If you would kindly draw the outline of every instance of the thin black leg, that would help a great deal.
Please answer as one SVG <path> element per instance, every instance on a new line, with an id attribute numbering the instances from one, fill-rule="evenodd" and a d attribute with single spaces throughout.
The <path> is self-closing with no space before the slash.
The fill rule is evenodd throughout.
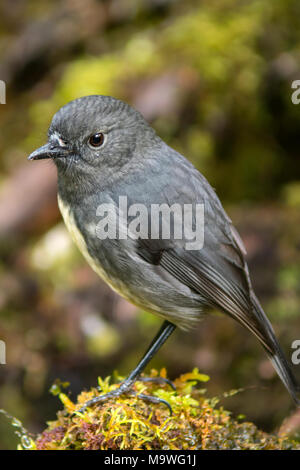
<path id="1" fill-rule="evenodd" d="M 82 412 L 86 407 L 91 406 L 110 398 L 113 397 L 119 396 L 129 391 L 131 387 L 145 368 L 152 358 L 165 342 L 172 333 L 175 330 L 176 326 L 168 321 L 164 321 L 162 326 L 150 345 L 146 352 L 136 367 L 129 375 L 120 385 L 117 389 L 112 391 L 108 393 L 94 398 L 86 402 L 80 410 Z M 163 400 L 159 399 L 155 397 L 149 397 L 146 395 L 139 395 L 144 399 L 149 398 L 149 401 L 156 402 L 162 402 L 166 404 L 171 411 L 170 405 Z"/>
<path id="2" fill-rule="evenodd" d="M 134 370 L 128 376 L 124 383 L 133 383 L 143 371 L 152 358 L 165 342 L 172 333 L 175 330 L 176 326 L 168 321 L 164 321 L 164 322 L 159 331 L 151 343 L 148 349 Z"/>

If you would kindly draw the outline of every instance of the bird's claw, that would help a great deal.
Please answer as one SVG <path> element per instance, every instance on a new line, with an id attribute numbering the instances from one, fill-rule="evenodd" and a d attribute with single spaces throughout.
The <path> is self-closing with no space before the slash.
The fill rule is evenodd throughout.
<path id="1" fill-rule="evenodd" d="M 165 400 L 151 395 L 142 394 L 138 394 L 137 397 L 149 402 L 158 404 L 159 403 L 166 405 L 169 410 L 170 415 L 171 417 L 173 413 L 171 405 Z"/>
<path id="2" fill-rule="evenodd" d="M 176 391 L 176 387 L 172 381 L 166 378 L 158 376 L 159 377 L 139 377 L 138 380 L 144 382 L 151 382 L 159 384 L 167 384 L 175 391 Z"/>
<path id="3" fill-rule="evenodd" d="M 118 397 L 124 394 L 130 394 L 138 397 L 145 401 L 153 403 L 161 403 L 167 406 L 171 416 L 172 414 L 172 409 L 170 404 L 165 400 L 154 396 L 136 392 L 134 392 L 131 388 L 133 384 L 126 384 L 124 381 L 117 389 L 107 393 L 103 395 L 98 396 L 87 401 L 77 412 L 82 413 L 89 407 L 105 401 L 111 398 Z M 176 389 L 174 385 L 170 380 L 160 377 L 153 377 L 155 378 L 147 377 L 140 378 L 139 376 L 138 380 L 145 382 L 151 382 L 150 381 L 162 384 L 166 383 L 171 386 L 174 390 Z"/>

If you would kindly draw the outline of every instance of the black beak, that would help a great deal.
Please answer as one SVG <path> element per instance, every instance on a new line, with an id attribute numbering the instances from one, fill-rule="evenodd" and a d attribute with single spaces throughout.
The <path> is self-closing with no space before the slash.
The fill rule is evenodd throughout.
<path id="1" fill-rule="evenodd" d="M 70 153 L 68 148 L 66 147 L 54 146 L 53 144 L 47 143 L 47 144 L 39 148 L 34 151 L 28 156 L 28 160 L 37 160 L 46 159 L 53 158 L 51 159 L 66 157 Z"/>

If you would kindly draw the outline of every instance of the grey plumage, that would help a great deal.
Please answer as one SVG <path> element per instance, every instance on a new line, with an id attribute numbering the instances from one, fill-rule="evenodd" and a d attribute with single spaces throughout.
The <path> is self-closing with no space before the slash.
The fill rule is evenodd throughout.
<path id="1" fill-rule="evenodd" d="M 139 113 L 125 103 L 110 97 L 94 95 L 77 99 L 60 109 L 53 118 L 49 131 L 49 144 L 31 155 L 30 159 L 52 157 L 57 166 L 60 204 L 65 220 L 79 246 L 94 269 L 115 289 L 133 303 L 166 319 L 184 329 L 191 327 L 212 308 L 217 308 L 232 317 L 251 331 L 258 339 L 270 357 L 280 377 L 295 401 L 299 405 L 297 396 L 298 386 L 276 339 L 271 325 L 253 291 L 245 258 L 245 249 L 239 236 L 225 212 L 215 192 L 204 177 L 185 158 L 162 141 Z M 186 239 L 154 239 L 100 240 L 95 234 L 96 210 L 100 203 L 112 203 L 117 206 L 119 195 L 127 195 L 128 205 L 139 203 L 149 208 L 151 204 L 204 204 L 204 247 L 197 251 L 188 251 L 184 248 Z M 89 136 L 100 132 L 105 136 L 103 147 L 93 149 L 88 144 Z"/>

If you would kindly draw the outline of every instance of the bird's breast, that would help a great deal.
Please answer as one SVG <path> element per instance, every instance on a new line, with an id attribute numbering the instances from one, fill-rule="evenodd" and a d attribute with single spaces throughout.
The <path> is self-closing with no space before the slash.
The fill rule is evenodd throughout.
<path id="1" fill-rule="evenodd" d="M 70 207 L 70 205 L 63 201 L 61 197 L 58 194 L 58 205 L 64 221 L 67 228 L 73 240 L 92 268 L 102 277 L 104 276 L 104 271 L 99 273 L 100 268 L 96 262 L 89 253 L 86 242 L 83 235 L 79 229 L 75 220 L 74 214 Z"/>
<path id="2" fill-rule="evenodd" d="M 127 285 L 106 269 L 105 270 L 99 260 L 99 256 L 92 256 L 89 252 L 85 237 L 82 233 L 77 224 L 75 218 L 74 213 L 69 204 L 62 199 L 58 193 L 58 205 L 66 226 L 74 242 L 90 266 L 111 288 L 132 303 L 136 303 L 135 299 Z M 88 230 L 90 233 L 95 232 L 95 227 L 89 227 Z"/>

